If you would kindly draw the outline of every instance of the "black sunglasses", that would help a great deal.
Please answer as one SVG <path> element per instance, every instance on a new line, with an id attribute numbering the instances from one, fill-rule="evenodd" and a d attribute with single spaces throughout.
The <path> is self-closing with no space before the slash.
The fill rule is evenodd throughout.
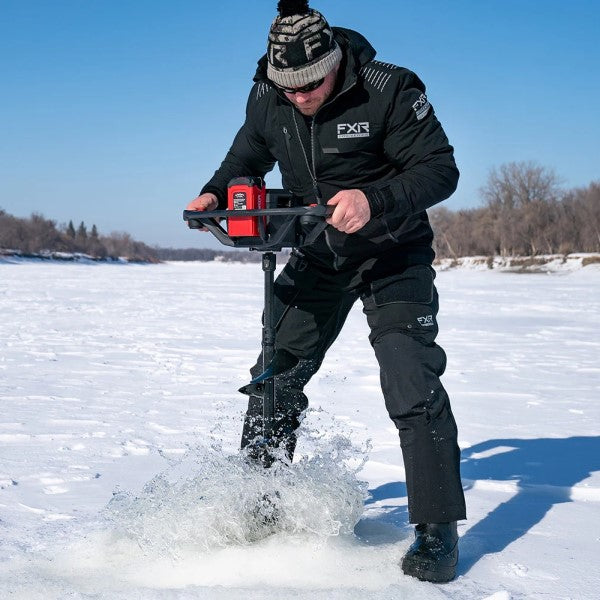
<path id="1" fill-rule="evenodd" d="M 278 89 L 286 93 L 292 94 L 297 93 L 305 93 L 313 91 L 319 87 L 323 84 L 325 77 L 320 79 L 312 82 L 300 87 L 291 88 L 282 86 L 275 84 Z"/>

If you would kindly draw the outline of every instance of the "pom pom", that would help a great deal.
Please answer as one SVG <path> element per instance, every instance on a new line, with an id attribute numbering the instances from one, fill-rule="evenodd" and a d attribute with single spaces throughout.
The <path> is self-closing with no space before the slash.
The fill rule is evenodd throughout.
<path id="1" fill-rule="evenodd" d="M 308 0 L 279 0 L 277 7 L 280 17 L 284 17 L 301 14 L 304 14 L 309 12 Z"/>

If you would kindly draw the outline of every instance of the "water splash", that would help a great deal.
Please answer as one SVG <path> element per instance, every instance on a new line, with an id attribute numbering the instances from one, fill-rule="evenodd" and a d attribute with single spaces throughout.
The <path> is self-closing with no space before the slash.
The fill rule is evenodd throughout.
<path id="1" fill-rule="evenodd" d="M 183 459 L 149 481 L 138 495 L 127 491 L 116 492 L 104 514 L 117 532 L 136 542 L 147 554 L 176 558 L 189 552 L 204 552 L 224 547 L 248 545 L 273 534 L 307 534 L 323 540 L 333 536 L 351 534 L 363 511 L 363 504 L 367 494 L 367 485 L 355 476 L 367 460 L 367 448 L 355 445 L 344 434 L 322 435 L 303 430 L 303 447 L 309 451 L 292 464 L 281 460 L 267 470 L 255 465 L 242 454 L 227 454 L 219 444 L 191 449 Z"/>

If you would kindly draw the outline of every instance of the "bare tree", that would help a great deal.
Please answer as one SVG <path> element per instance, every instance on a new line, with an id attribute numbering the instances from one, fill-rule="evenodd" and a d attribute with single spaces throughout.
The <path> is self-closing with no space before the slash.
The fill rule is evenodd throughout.
<path id="1" fill-rule="evenodd" d="M 564 233 L 564 241 L 570 241 L 577 250 L 588 252 L 600 252 L 600 181 L 590 183 L 588 187 L 571 190 L 566 194 L 562 203 L 563 209 L 561 216 L 560 228 Z"/>
<path id="2" fill-rule="evenodd" d="M 548 225 L 545 218 L 550 214 L 549 207 L 558 201 L 561 193 L 560 180 L 553 170 L 531 162 L 514 162 L 501 165 L 498 170 L 492 169 L 486 183 L 481 189 L 481 194 L 491 214 L 494 232 L 499 242 L 501 255 L 526 254 L 536 254 L 544 247 L 544 251 L 553 251 L 544 232 Z"/>
<path id="3" fill-rule="evenodd" d="M 33 213 L 26 224 L 27 234 L 27 241 L 24 248 L 29 252 L 60 251 L 64 251 L 68 249 L 68 244 L 63 235 L 56 227 L 55 221 L 46 219 L 41 214 Z"/>

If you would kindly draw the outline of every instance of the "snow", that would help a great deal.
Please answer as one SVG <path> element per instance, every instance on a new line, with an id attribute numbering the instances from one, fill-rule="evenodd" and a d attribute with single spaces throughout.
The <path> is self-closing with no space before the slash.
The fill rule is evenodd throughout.
<path id="1" fill-rule="evenodd" d="M 600 271 L 596 265 L 549 275 L 503 273 L 496 270 L 456 269 L 439 272 L 441 343 L 450 358 L 444 379 L 458 423 L 469 519 L 458 526 L 462 538 L 459 574 L 454 582 L 437 586 L 402 576 L 398 562 L 411 541 L 412 529 L 407 523 L 405 479 L 396 432 L 385 411 L 363 314 L 357 305 L 319 372 L 307 388 L 311 403 L 294 465 L 272 474 L 248 470 L 236 453 L 245 399 L 239 392 L 258 350 L 263 279 L 259 264 L 179 263 L 156 265 L 41 263 L 0 264 L 0 567 L 0 596 L 13 598 L 194 599 L 280 598 L 353 599 L 596 599 L 600 542 L 600 439 L 599 376 Z M 254 498 L 280 492 L 280 526 L 262 531 L 250 509 Z"/>

